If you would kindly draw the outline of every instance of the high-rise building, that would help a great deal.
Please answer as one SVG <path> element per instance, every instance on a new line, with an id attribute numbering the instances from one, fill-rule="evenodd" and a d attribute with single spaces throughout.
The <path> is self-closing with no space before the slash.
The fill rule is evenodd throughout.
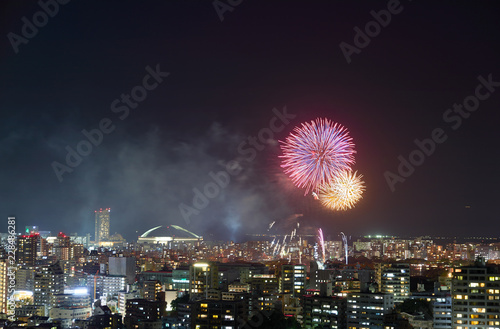
<path id="1" fill-rule="evenodd" d="M 400 303 L 410 297 L 410 268 L 409 264 L 398 263 L 386 264 L 379 263 L 375 265 L 376 275 L 376 281 L 380 292 L 385 293 L 394 294 L 394 303 Z"/>
<path id="2" fill-rule="evenodd" d="M 448 294 L 438 294 L 431 299 L 433 308 L 433 325 L 434 329 L 447 329 L 452 327 L 452 297 Z"/>
<path id="3" fill-rule="evenodd" d="M 62 269 L 58 262 L 54 264 L 41 266 L 39 270 L 35 274 L 34 281 L 34 304 L 39 305 L 50 305 L 51 299 L 54 294 L 62 294 L 64 291 L 64 274 Z M 46 316 L 49 310 L 46 307 Z"/>
<path id="4" fill-rule="evenodd" d="M 253 274 L 249 280 L 250 284 L 250 289 L 252 293 L 269 294 L 277 294 L 279 287 L 278 278 L 273 274 Z"/>
<path id="5" fill-rule="evenodd" d="M 101 208 L 100 210 L 96 210 L 95 213 L 95 243 L 100 243 L 98 242 L 109 240 L 110 226 L 110 208 L 103 209 Z"/>
<path id="6" fill-rule="evenodd" d="M 53 248 L 53 253 L 57 258 L 58 259 L 67 261 L 68 260 L 72 259 L 70 244 L 70 237 L 61 232 L 60 231 L 57 237 L 54 241 Z"/>
<path id="7" fill-rule="evenodd" d="M 33 291 L 34 289 L 34 279 L 35 271 L 33 267 L 31 266 L 20 266 L 16 271 L 16 290 L 24 290 Z"/>
<path id="8" fill-rule="evenodd" d="M 8 289 L 7 284 L 8 286 L 7 273 L 7 260 L 3 259 L 1 260 L 0 261 L 0 312 L 5 313 L 7 313 L 7 297 Z"/>
<path id="9" fill-rule="evenodd" d="M 191 295 L 197 294 L 203 296 L 207 299 L 208 289 L 212 288 L 219 289 L 219 273 L 217 264 L 213 262 L 198 262 L 190 265 L 189 286 L 189 291 Z"/>
<path id="10" fill-rule="evenodd" d="M 303 295 L 303 323 L 306 328 L 314 328 L 318 327 L 321 328 L 342 329 L 346 328 L 346 299 L 335 296 L 331 296 L 325 295 L 321 296 L 317 295 Z"/>
<path id="11" fill-rule="evenodd" d="M 485 266 L 481 260 L 478 260 L 475 265 L 454 269 L 453 273 L 452 288 L 452 324 L 454 329 L 476 329 L 481 328 L 500 329 L 500 275 L 498 268 Z"/>
<path id="12" fill-rule="evenodd" d="M 109 257 L 108 261 L 109 271 L 109 275 L 114 276 L 127 276 L 127 284 L 131 284 L 135 281 L 136 273 L 136 259 L 133 257 Z"/>
<path id="13" fill-rule="evenodd" d="M 98 299 L 105 297 L 108 298 L 108 297 L 117 295 L 119 291 L 124 291 L 126 287 L 126 276 L 96 275 L 88 275 L 87 286 L 92 296 L 95 292 L 95 298 Z"/>
<path id="14" fill-rule="evenodd" d="M 29 265 L 34 266 L 37 257 L 38 243 L 40 239 L 39 234 L 33 234 L 31 235 L 23 235 L 17 238 L 17 243 L 16 260 L 18 264 L 25 265 Z"/>
<path id="15" fill-rule="evenodd" d="M 159 281 L 152 280 L 148 280 L 148 281 L 143 282 L 142 289 L 142 297 L 147 300 L 152 301 L 154 301 L 158 299 L 158 294 L 162 291 L 162 287 Z"/>
<path id="16" fill-rule="evenodd" d="M 280 293 L 291 294 L 295 297 L 299 296 L 303 293 L 305 288 L 306 274 L 306 270 L 305 265 L 296 265 L 284 264 L 281 268 L 280 278 L 279 283 L 279 287 Z"/>
<path id="17" fill-rule="evenodd" d="M 381 328 L 384 323 L 384 315 L 389 314 L 394 306 L 394 297 L 392 294 L 374 293 L 349 293 L 347 297 L 347 328 L 351 329 L 364 328 Z"/>

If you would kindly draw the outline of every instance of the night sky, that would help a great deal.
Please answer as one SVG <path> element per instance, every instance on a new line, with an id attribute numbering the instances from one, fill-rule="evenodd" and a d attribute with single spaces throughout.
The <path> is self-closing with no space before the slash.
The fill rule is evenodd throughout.
<path id="1" fill-rule="evenodd" d="M 34 1 L 1 1 L 0 35 L 0 214 L 17 216 L 18 232 L 24 225 L 39 225 L 41 230 L 94 235 L 94 209 L 111 207 L 111 233 L 118 232 L 128 240 L 156 225 L 176 224 L 203 236 L 227 240 L 245 240 L 244 233 L 264 233 L 272 220 L 286 227 L 286 218 L 303 213 L 304 230 L 323 227 L 325 238 L 337 239 L 339 233 L 499 237 L 499 176 L 498 125 L 500 118 L 500 4 L 492 1 L 234 1 L 231 10 L 218 13 L 212 1 L 70 1 L 44 22 L 40 4 Z M 312 197 L 293 187 L 280 168 L 279 140 L 284 140 L 293 127 L 322 116 L 347 126 L 357 148 L 356 165 L 352 168 L 363 174 L 367 187 L 364 197 L 353 210 L 339 213 L 324 210 Z M 406 159 L 417 147 L 414 141 L 431 138 L 435 128 L 447 136 L 404 181 L 395 183 L 393 192 L 386 180 L 387 170 L 398 176 L 399 155 Z M 193 206 L 194 189 L 202 190 L 213 181 L 211 174 L 225 169 L 230 160 L 239 173 L 208 202 L 208 205 L 189 217 L 189 224 L 182 216 L 179 205 Z M 82 130 L 91 131 L 103 125 L 102 140 L 59 180 L 53 168 L 54 161 L 66 166 L 67 150 L 87 140 Z M 349 55 L 349 64 L 339 44 L 355 47 L 356 26 L 364 32 L 366 24 L 375 20 L 371 12 L 392 9 L 391 20 Z M 290 120 L 281 130 L 261 140 L 254 154 L 248 139 L 267 129 L 276 112 L 283 113 L 285 107 Z M 468 97 L 474 112 L 462 111 L 466 117 L 457 122 L 459 114 L 447 112 Z M 134 89 L 141 100 L 126 106 L 120 95 L 130 94 L 134 87 L 146 85 L 152 90 Z M 40 19 L 37 34 L 22 25 Z M 487 87 L 478 87 L 481 78 L 492 80 Z M 477 87 L 482 98 L 474 104 Z M 216 2 L 219 7 L 227 6 L 227 0 Z"/>

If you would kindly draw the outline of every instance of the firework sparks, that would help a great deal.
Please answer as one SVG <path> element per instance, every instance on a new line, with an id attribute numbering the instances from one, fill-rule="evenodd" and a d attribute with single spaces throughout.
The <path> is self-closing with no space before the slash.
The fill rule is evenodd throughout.
<path id="1" fill-rule="evenodd" d="M 353 208 L 356 203 L 360 200 L 365 189 L 364 183 L 361 179 L 363 175 L 357 175 L 358 172 L 344 171 L 334 178 L 330 184 L 324 184 L 320 187 L 319 198 L 322 204 L 326 207 L 333 210 L 347 210 Z"/>
<path id="2" fill-rule="evenodd" d="M 281 238 L 276 234 L 270 244 L 270 250 L 274 256 L 278 256 L 282 258 L 287 257 L 291 257 L 290 253 L 295 251 L 300 250 L 300 245 L 299 241 L 301 241 L 300 235 L 298 233 L 300 226 L 299 219 L 304 215 L 300 214 L 295 214 L 291 216 L 280 222 L 276 221 L 271 222 L 268 227 L 268 232 L 272 228 L 284 223 L 286 229 L 290 229 L 289 234 L 287 234 Z M 299 254 L 299 258 L 301 257 Z"/>
<path id="3" fill-rule="evenodd" d="M 276 221 L 273 221 L 269 226 L 268 231 L 272 228 Z"/>
<path id="4" fill-rule="evenodd" d="M 348 244 L 346 235 L 342 232 L 341 233 L 341 234 L 344 245 L 345 259 L 346 265 L 348 265 Z"/>
<path id="5" fill-rule="evenodd" d="M 323 232 L 321 228 L 319 228 L 318 231 L 318 239 L 319 245 L 321 249 L 322 264 L 323 263 L 324 265 L 326 258 L 325 250 L 324 239 Z"/>
<path id="6" fill-rule="evenodd" d="M 318 119 L 307 123 L 303 123 L 301 127 L 295 127 L 293 131 L 281 145 L 283 162 L 281 166 L 286 174 L 290 177 L 295 185 L 300 188 L 305 188 L 305 195 L 310 191 L 316 191 L 320 185 L 330 183 L 332 179 L 339 173 L 346 170 L 350 170 L 350 166 L 354 164 L 354 156 L 355 152 L 352 140 L 346 128 L 327 119 Z"/>

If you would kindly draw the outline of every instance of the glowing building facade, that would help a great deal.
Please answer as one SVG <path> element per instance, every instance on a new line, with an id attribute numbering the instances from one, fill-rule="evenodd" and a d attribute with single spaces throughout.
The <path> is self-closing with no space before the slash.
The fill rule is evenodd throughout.
<path id="1" fill-rule="evenodd" d="M 305 289 L 306 275 L 306 270 L 305 265 L 298 265 L 284 264 L 281 268 L 280 278 L 279 283 L 279 292 L 286 294 L 291 294 L 294 296 L 299 296 L 303 293 Z"/>
<path id="2" fill-rule="evenodd" d="M 18 264 L 23 265 L 29 265 L 33 266 L 35 263 L 37 255 L 37 247 L 40 237 L 38 234 L 34 234 L 30 235 L 23 235 L 17 238 L 17 243 L 16 260 Z"/>
<path id="3" fill-rule="evenodd" d="M 398 263 L 390 264 L 379 264 L 381 263 L 375 265 L 376 275 L 376 280 L 380 292 L 394 295 L 394 303 L 401 303 L 410 297 L 410 268 L 409 264 Z"/>
<path id="4" fill-rule="evenodd" d="M 34 305 L 50 305 L 51 299 L 54 294 L 62 294 L 64 291 L 64 273 L 58 262 L 54 264 L 41 266 L 39 270 L 35 275 L 34 282 Z M 46 307 L 45 311 L 45 315 L 48 315 L 48 310 Z"/>
<path id="5" fill-rule="evenodd" d="M 0 260 L 0 311 L 3 313 L 7 313 L 7 297 L 8 290 L 7 269 L 7 261 L 5 260 Z"/>
<path id="6" fill-rule="evenodd" d="M 110 208 L 103 209 L 101 208 L 100 210 L 96 210 L 95 213 L 95 243 L 97 244 L 100 242 L 109 240 L 110 224 Z"/>
<path id="7" fill-rule="evenodd" d="M 349 293 L 347 297 L 347 329 L 364 328 L 382 328 L 384 324 L 384 316 L 390 312 L 391 312 L 394 306 L 394 294 L 372 293 L 361 293 L 356 292 L 352 293 Z"/>
<path id="8" fill-rule="evenodd" d="M 481 328 L 496 329 L 500 329 L 500 273 L 495 268 L 484 266 L 484 264 L 476 264 L 475 266 L 463 267 L 454 270 L 452 284 L 452 328 L 461 329 L 476 329 Z"/>
<path id="9" fill-rule="evenodd" d="M 213 262 L 197 262 L 190 266 L 189 285 L 189 291 L 191 295 L 197 294 L 201 296 L 208 294 L 208 289 L 219 288 L 219 273 L 217 264 Z"/>

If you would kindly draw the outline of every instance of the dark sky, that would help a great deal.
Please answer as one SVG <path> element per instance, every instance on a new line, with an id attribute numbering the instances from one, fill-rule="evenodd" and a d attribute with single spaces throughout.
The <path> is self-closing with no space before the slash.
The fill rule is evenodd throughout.
<path id="1" fill-rule="evenodd" d="M 336 238 L 341 230 L 349 234 L 441 235 L 446 236 L 484 235 L 497 237 L 500 224 L 497 207 L 499 179 L 498 125 L 500 117 L 500 87 L 493 86 L 489 96 L 454 130 L 455 121 L 442 119 L 446 111 L 474 96 L 479 76 L 500 82 L 500 4 L 493 1 L 469 2 L 401 1 L 387 26 L 373 33 L 369 43 L 347 62 L 339 45 L 343 42 L 354 46 L 355 27 L 362 28 L 375 18 L 369 12 L 387 10 L 388 2 L 304 1 L 245 1 L 219 16 L 211 1 L 72 1 L 59 7 L 58 12 L 45 22 L 36 1 L 2 1 L 0 33 L 3 39 L 0 49 L 0 156 L 1 169 L 0 215 L 16 215 L 20 231 L 24 225 L 39 225 L 42 230 L 93 233 L 94 209 L 108 207 L 112 208 L 111 230 L 131 239 L 154 225 L 176 224 L 202 235 L 241 240 L 245 233 L 264 232 L 271 221 L 285 222 L 292 214 L 303 214 L 304 227 L 322 227 L 326 237 Z M 342 213 L 331 213 L 290 185 L 279 165 L 279 144 L 297 124 L 324 116 L 349 128 L 357 149 L 355 170 L 363 174 L 368 189 L 355 209 Z M 397 183 L 392 192 L 383 174 L 388 171 L 398 174 L 399 155 L 406 159 L 416 147 L 413 140 L 430 138 L 434 129 L 442 129 L 448 138 L 402 183 Z M 186 223 L 178 205 L 192 206 L 193 189 L 202 189 L 213 180 L 209 172 L 219 172 L 229 160 L 239 160 L 241 171 Z M 54 161 L 66 165 L 67 146 L 74 150 L 85 137 L 81 131 L 95 129 L 107 118 L 115 128 L 71 171 L 63 174 L 61 183 L 51 166 Z M 170 73 L 124 116 L 122 111 L 113 112 L 111 103 L 144 82 L 148 67 Z M 237 148 L 250 136 L 257 136 L 284 107 L 296 117 L 266 141 L 251 162 Z M 28 37 L 14 48 L 8 36 L 22 37 L 24 24 L 33 22 L 34 16 L 41 21 L 37 34 L 25 27 Z"/>

